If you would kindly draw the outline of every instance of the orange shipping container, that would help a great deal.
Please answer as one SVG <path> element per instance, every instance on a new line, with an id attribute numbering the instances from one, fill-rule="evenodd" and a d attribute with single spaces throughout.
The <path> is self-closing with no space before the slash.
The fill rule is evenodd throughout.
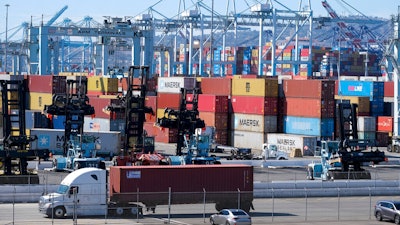
<path id="1" fill-rule="evenodd" d="M 231 95 L 232 78 L 202 78 L 201 81 L 201 89 L 203 94 L 209 94 L 227 96 Z"/>
<path id="2" fill-rule="evenodd" d="M 308 98 L 285 98 L 285 114 L 289 116 L 309 117 L 318 118 L 333 118 L 335 110 L 335 100 L 324 100 Z"/>
<path id="3" fill-rule="evenodd" d="M 219 130 L 227 130 L 228 128 L 228 113 L 224 113 L 206 112 L 199 112 L 199 117 L 203 120 L 204 120 L 206 126 L 212 126 Z"/>

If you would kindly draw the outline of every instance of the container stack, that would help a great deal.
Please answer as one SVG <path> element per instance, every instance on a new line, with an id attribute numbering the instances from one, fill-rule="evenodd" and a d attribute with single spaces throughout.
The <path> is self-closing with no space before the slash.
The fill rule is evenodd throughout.
<path id="1" fill-rule="evenodd" d="M 334 130 L 335 102 L 334 100 L 335 86 L 334 81 L 326 80 L 283 80 L 283 89 L 285 97 L 284 99 L 284 110 L 285 114 L 284 119 L 284 133 L 293 134 L 298 134 L 312 136 L 319 136 L 322 138 L 332 138 Z"/>
<path id="2" fill-rule="evenodd" d="M 370 116 L 359 116 L 357 121 L 358 129 L 357 127 L 358 134 L 358 138 L 361 139 L 365 139 L 370 140 L 374 142 L 376 138 L 376 117 Z"/>
<path id="3" fill-rule="evenodd" d="M 389 116 L 379 116 L 377 117 L 376 118 L 376 145 L 380 147 L 387 147 L 389 142 L 389 138 L 392 136 L 393 128 L 393 117 Z"/>
<path id="4" fill-rule="evenodd" d="M 229 98 L 231 94 L 231 78 L 201 78 L 201 88 L 202 94 L 199 95 L 198 103 L 199 117 L 205 121 L 206 126 L 213 127 L 215 134 L 215 142 L 219 144 L 226 145 L 228 144 L 229 112 Z"/>
<path id="5" fill-rule="evenodd" d="M 242 147 L 256 149 L 261 149 L 262 144 L 266 142 L 266 134 L 269 133 L 277 132 L 278 81 L 278 79 L 252 78 L 234 78 L 232 81 L 232 91 L 231 102 L 232 106 L 231 131 L 231 144 L 236 147 Z"/>

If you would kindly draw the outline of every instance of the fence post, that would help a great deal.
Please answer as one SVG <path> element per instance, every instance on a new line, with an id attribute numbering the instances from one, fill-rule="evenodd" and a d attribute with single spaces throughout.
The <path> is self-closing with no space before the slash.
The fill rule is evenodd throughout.
<path id="1" fill-rule="evenodd" d="M 13 211 L 12 215 L 13 217 L 12 222 L 13 220 L 12 224 L 14 225 L 15 219 L 15 202 L 16 188 L 14 184 L 13 202 Z"/>
<path id="2" fill-rule="evenodd" d="M 203 189 L 203 220 L 204 224 L 206 222 L 205 219 L 206 221 L 205 217 L 206 218 L 205 214 L 206 200 L 206 191 L 204 187 Z"/>
<path id="3" fill-rule="evenodd" d="M 338 204 L 337 205 L 338 209 L 337 207 L 338 212 L 337 217 L 338 215 L 337 219 L 339 222 L 340 218 L 340 188 L 337 188 L 338 194 Z"/>
<path id="4" fill-rule="evenodd" d="M 240 203 L 241 195 L 240 197 L 241 193 L 239 188 L 237 189 L 238 191 L 238 209 L 240 209 Z"/>
<path id="5" fill-rule="evenodd" d="M 171 205 L 171 187 L 169 187 L 169 191 L 168 195 L 169 193 L 168 200 L 168 222 L 166 223 L 170 224 L 170 219 Z"/>
<path id="6" fill-rule="evenodd" d="M 308 201 L 307 188 L 304 188 L 305 192 L 305 202 L 306 200 L 305 204 L 306 202 L 305 207 L 305 221 L 307 221 L 308 211 Z"/>
<path id="7" fill-rule="evenodd" d="M 272 187 L 272 214 L 271 212 L 272 223 L 274 220 L 274 190 Z"/>
<path id="8" fill-rule="evenodd" d="M 372 202 L 371 189 L 369 186 L 368 190 L 369 188 L 369 197 L 370 201 L 369 208 L 369 220 L 371 220 L 372 204 L 371 206 Z"/>
<path id="9" fill-rule="evenodd" d="M 78 204 L 77 199 L 77 188 L 73 188 L 73 196 L 74 200 L 73 201 L 74 205 L 73 212 L 73 224 L 76 225 L 77 225 L 77 202 Z"/>

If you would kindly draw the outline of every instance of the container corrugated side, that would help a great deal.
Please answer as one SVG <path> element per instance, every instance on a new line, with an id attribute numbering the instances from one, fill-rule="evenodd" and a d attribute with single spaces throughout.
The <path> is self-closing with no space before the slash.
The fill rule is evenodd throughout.
<path id="1" fill-rule="evenodd" d="M 315 98 L 285 98 L 285 108 L 284 110 L 286 115 L 291 116 L 307 117 L 322 118 L 329 118 L 334 117 L 335 113 L 335 99 L 329 99 L 323 100 Z"/>
<path id="2" fill-rule="evenodd" d="M 273 97 L 277 97 L 278 95 L 278 81 L 277 79 L 273 79 L 255 78 L 256 79 L 248 78 L 239 78 L 235 79 L 232 79 L 232 95 L 245 96 L 258 96 Z"/>
<path id="3" fill-rule="evenodd" d="M 357 119 L 357 126 L 358 124 L 357 130 L 360 131 L 375 132 L 376 130 L 376 117 L 368 116 L 358 116 Z"/>
<path id="4" fill-rule="evenodd" d="M 92 76 L 93 77 L 88 77 L 87 86 L 88 84 L 88 94 L 93 95 L 95 95 L 116 94 L 118 91 L 118 78 L 108 78 L 104 77 Z"/>
<path id="5" fill-rule="evenodd" d="M 339 89 L 340 87 L 340 93 L 338 92 L 338 95 L 353 96 L 357 96 L 372 97 L 373 91 L 373 82 L 369 81 L 358 81 L 344 80 L 340 80 L 338 85 L 338 91 Z"/>
<path id="6" fill-rule="evenodd" d="M 320 118 L 302 117 L 288 116 L 284 116 L 284 132 L 290 134 L 295 134 L 311 136 L 328 137 L 332 137 L 334 132 L 334 118 Z"/>
<path id="7" fill-rule="evenodd" d="M 197 81 L 195 77 L 159 77 L 157 83 L 158 81 L 157 92 L 160 93 L 181 93 L 181 88 L 192 89 L 196 87 Z"/>
<path id="8" fill-rule="evenodd" d="M 206 126 L 212 126 L 219 130 L 224 130 L 228 129 L 229 124 L 228 113 L 224 113 L 208 112 L 201 112 L 203 111 L 199 112 L 199 118 L 205 121 Z"/>
<path id="9" fill-rule="evenodd" d="M 389 116 L 379 116 L 376 118 L 377 122 L 377 126 L 376 131 L 383 132 L 393 132 L 393 117 Z"/>
<path id="10" fill-rule="evenodd" d="M 170 189 L 173 192 L 183 192 L 191 194 L 209 192 L 236 192 L 239 190 L 243 192 L 253 191 L 253 170 L 251 166 L 234 164 L 236 165 L 201 165 L 161 166 L 116 166 L 110 167 L 110 186 L 111 196 L 115 193 L 131 193 L 135 199 L 137 191 L 142 192 L 148 192 L 152 193 L 159 192 L 168 193 Z"/>
<path id="11" fill-rule="evenodd" d="M 332 80 L 283 80 L 283 89 L 285 97 L 303 97 L 305 98 L 332 99 L 335 93 L 335 82 Z"/>
<path id="12" fill-rule="evenodd" d="M 277 116 L 267 116 L 252 114 L 246 114 L 234 113 L 231 119 L 232 123 L 231 127 L 235 130 L 261 132 L 265 133 L 266 132 L 277 132 Z"/>
<path id="13" fill-rule="evenodd" d="M 236 130 L 232 130 L 231 133 L 231 138 L 232 146 L 240 148 L 250 148 L 253 150 L 258 150 L 258 151 L 262 149 L 262 144 L 266 142 L 266 137 L 267 133 L 260 132 L 244 131 Z"/>
<path id="14" fill-rule="evenodd" d="M 177 93 L 157 93 L 157 108 L 166 108 L 179 109 L 181 97 L 181 94 Z"/>
<path id="15" fill-rule="evenodd" d="M 276 97 L 253 96 L 232 96 L 231 98 L 232 110 L 233 113 L 244 113 L 248 114 L 269 115 L 277 115 L 278 111 L 278 98 Z"/>
<path id="16" fill-rule="evenodd" d="M 30 92 L 29 95 L 29 109 L 34 110 L 44 110 L 46 104 L 47 105 L 51 105 L 52 103 L 52 96 L 54 96 L 50 93 L 32 92 Z"/>
<path id="17" fill-rule="evenodd" d="M 216 95 L 229 96 L 231 95 L 232 79 L 230 78 L 202 78 L 200 83 L 202 92 L 204 94 L 211 94 Z"/>
<path id="18" fill-rule="evenodd" d="M 285 152 L 290 153 L 294 148 L 301 149 L 303 153 L 303 155 L 313 155 L 317 146 L 317 143 L 318 137 L 314 136 L 296 135 L 292 134 L 278 133 L 270 133 L 268 134 L 267 135 L 267 139 L 268 143 L 272 143 L 277 145 L 278 149 Z"/>

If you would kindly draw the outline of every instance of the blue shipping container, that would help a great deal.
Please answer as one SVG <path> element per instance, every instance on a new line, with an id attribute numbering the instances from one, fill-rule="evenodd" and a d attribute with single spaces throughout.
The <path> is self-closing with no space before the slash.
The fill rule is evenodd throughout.
<path id="1" fill-rule="evenodd" d="M 369 81 L 359 81 L 345 80 L 341 80 L 339 83 L 339 88 L 338 95 L 351 96 L 368 97 L 372 97 L 373 95 L 373 82 Z"/>
<path id="2" fill-rule="evenodd" d="M 284 116 L 284 133 L 304 135 L 313 136 L 328 137 L 332 137 L 334 130 L 334 118 L 321 118 L 302 117 L 288 116 Z"/>
<path id="3" fill-rule="evenodd" d="M 53 129 L 65 129 L 65 121 L 66 117 L 63 115 L 54 115 L 52 120 L 53 124 Z"/>

